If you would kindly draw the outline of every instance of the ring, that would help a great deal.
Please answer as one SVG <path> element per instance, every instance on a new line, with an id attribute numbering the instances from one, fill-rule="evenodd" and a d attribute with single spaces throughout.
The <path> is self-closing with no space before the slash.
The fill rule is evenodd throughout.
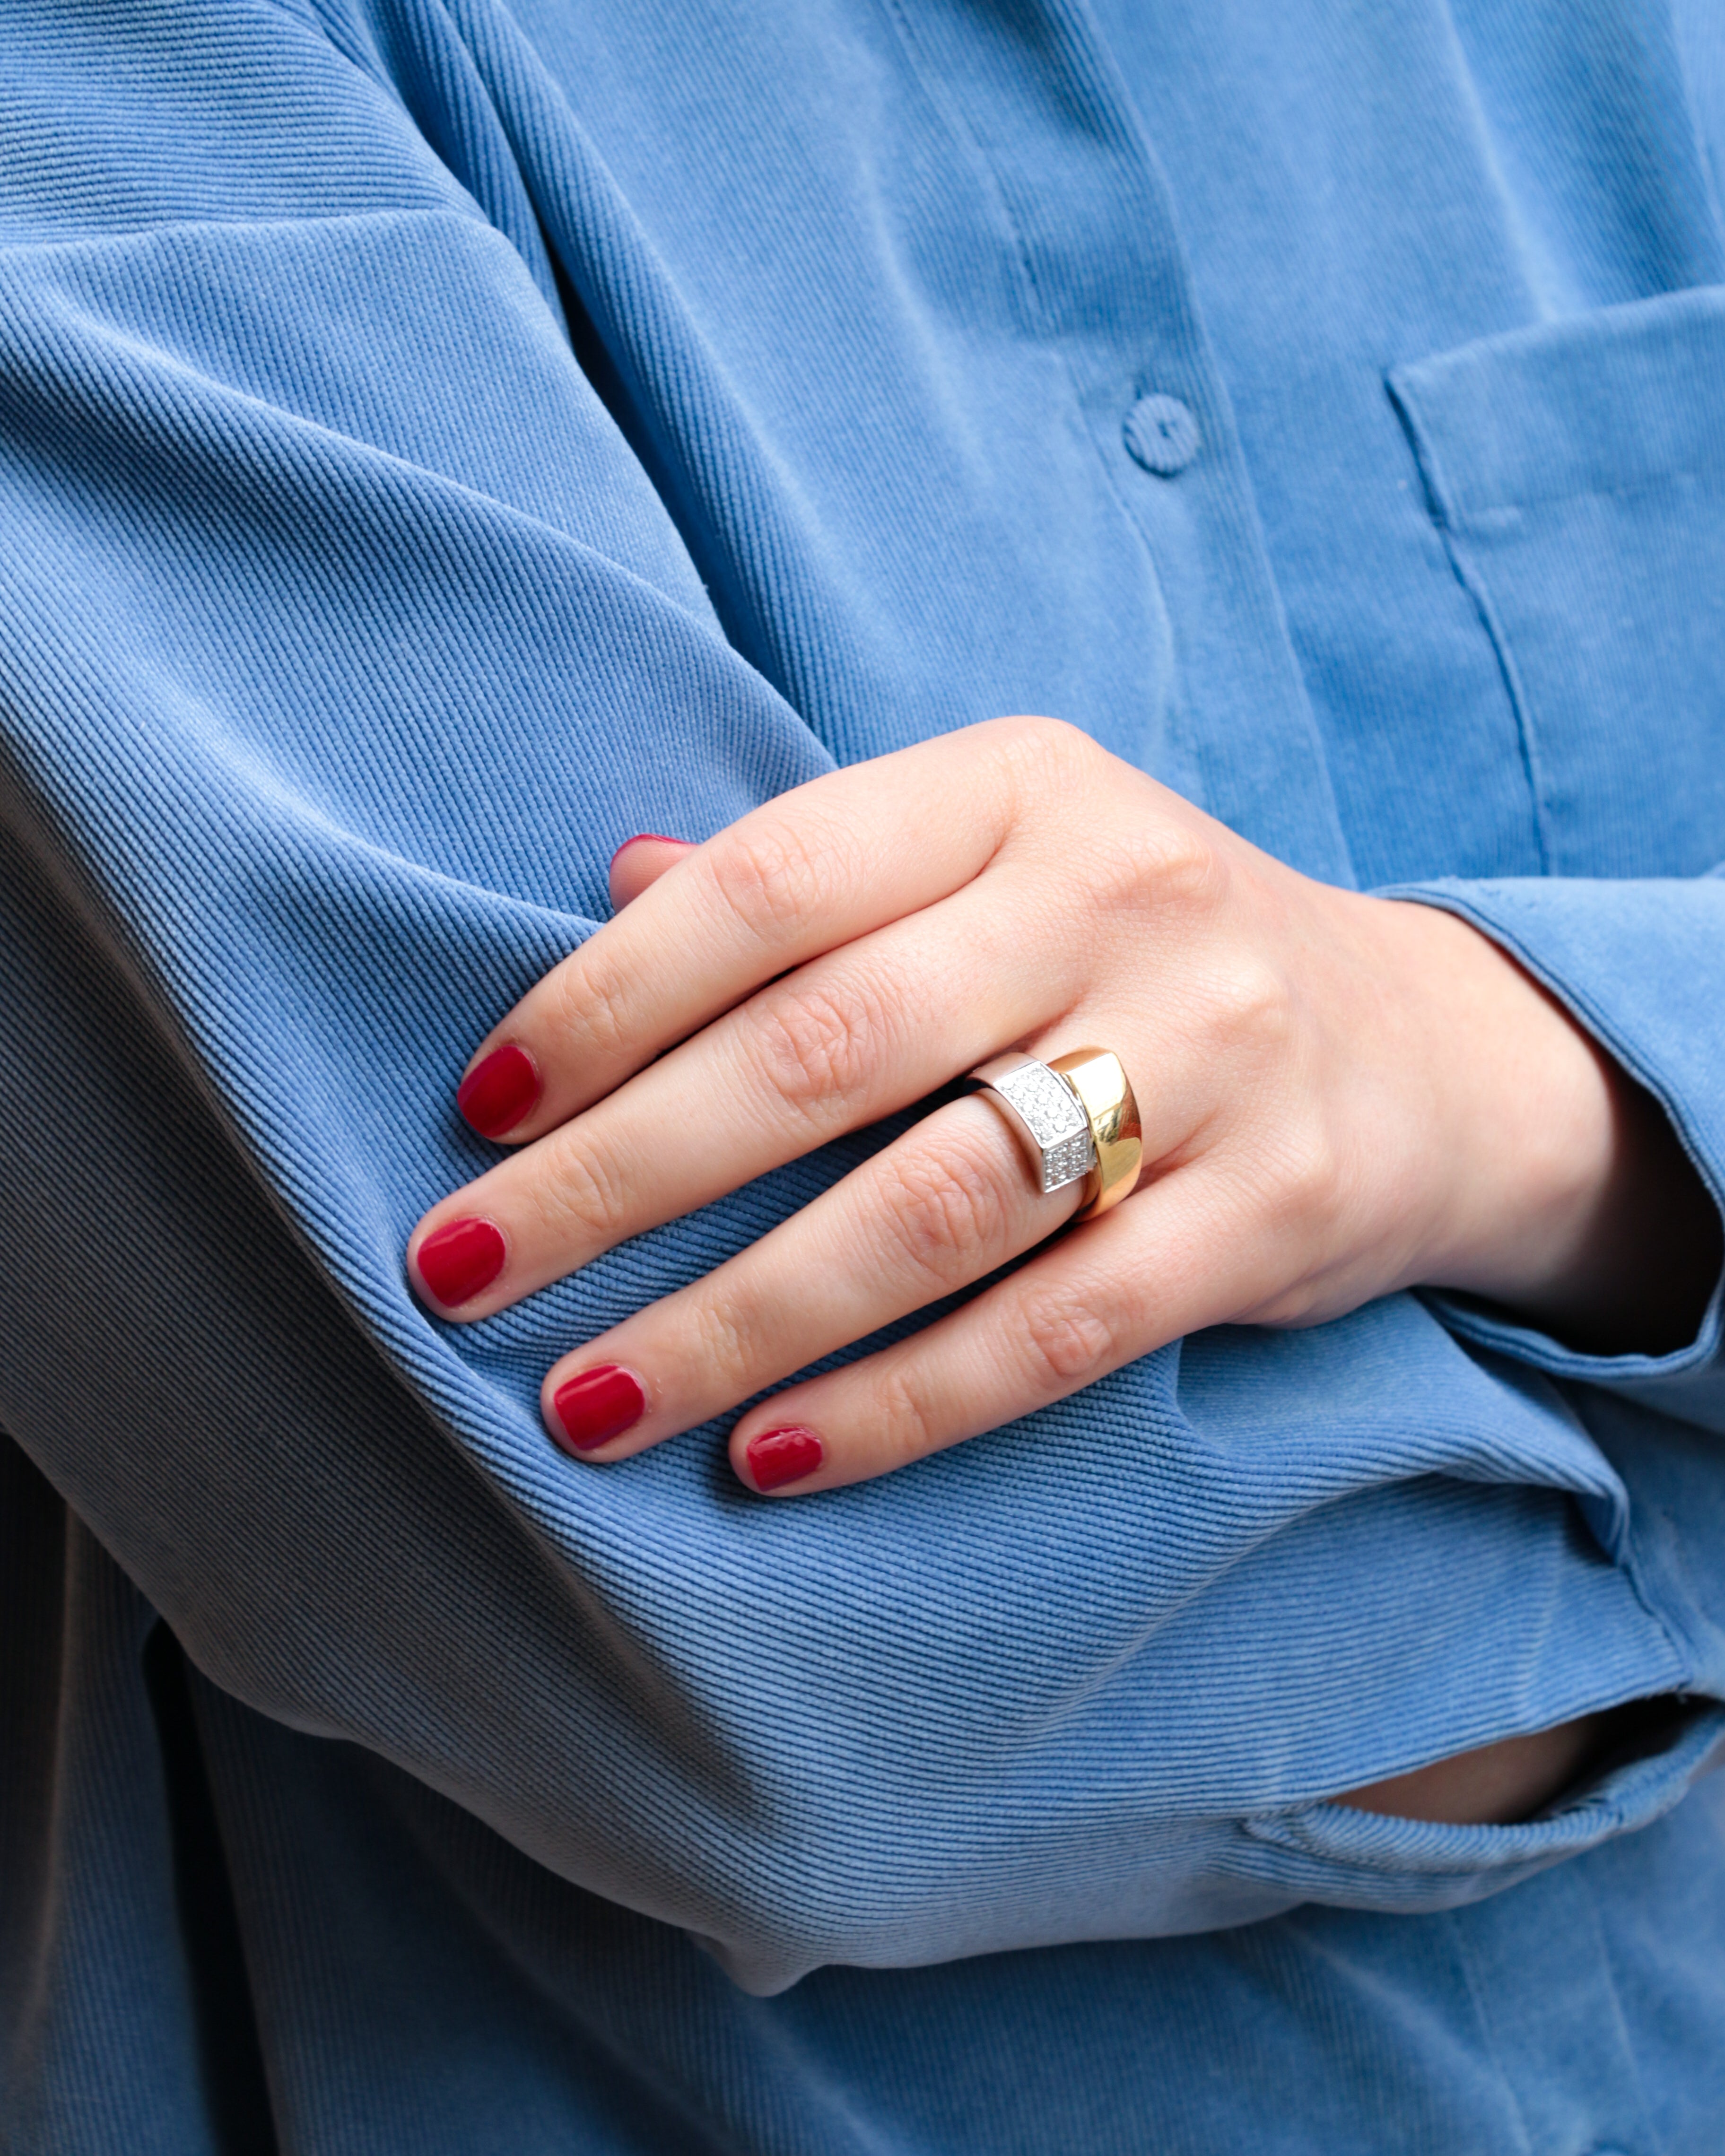
<path id="1" fill-rule="evenodd" d="M 1086 1177 L 1090 1183 L 1076 1219 L 1094 1219 L 1129 1195 L 1139 1178 L 1142 1160 L 1142 1123 L 1132 1087 L 1117 1057 L 1104 1049 L 1086 1048 L 1068 1052 L 1048 1064 L 1017 1052 L 997 1056 L 968 1074 L 992 1094 L 1015 1131 L 1045 1195 Z"/>

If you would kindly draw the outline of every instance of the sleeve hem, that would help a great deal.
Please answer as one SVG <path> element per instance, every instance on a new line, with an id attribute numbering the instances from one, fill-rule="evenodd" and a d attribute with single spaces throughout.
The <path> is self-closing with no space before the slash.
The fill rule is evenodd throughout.
<path id="1" fill-rule="evenodd" d="M 1536 1819 L 1508 1826 L 1462 1825 L 1401 1819 L 1332 1802 L 1242 1821 L 1245 1834 L 1331 1874 L 1314 1898 L 1347 1900 L 1349 1878 L 1372 1892 L 1381 1907 L 1386 1879 L 1396 1881 L 1397 1907 L 1445 1906 L 1497 1889 L 1527 1874 L 1652 1823 L 1673 1808 L 1695 1781 L 1725 1760 L 1725 1707 L 1710 1701 L 1686 1718 L 1668 1743 L 1582 1784 Z"/>
<path id="2" fill-rule="evenodd" d="M 1592 1355 L 1565 1346 L 1538 1328 L 1520 1323 L 1464 1295 L 1420 1290 L 1421 1298 L 1451 1332 L 1556 1376 L 1594 1383 L 1638 1386 L 1690 1378 L 1718 1360 L 1725 1335 L 1725 1270 L 1715 1284 L 1693 1340 L 1666 1355 Z M 1681 1102 L 1631 1041 L 1574 982 L 1556 974 L 1527 941 L 1473 900 L 1463 885 L 1439 882 L 1386 886 L 1372 896 L 1432 906 L 1461 918 L 1515 957 L 1663 1108 L 1687 1157 L 1725 1219 L 1725 1191 L 1689 1124 Z"/>

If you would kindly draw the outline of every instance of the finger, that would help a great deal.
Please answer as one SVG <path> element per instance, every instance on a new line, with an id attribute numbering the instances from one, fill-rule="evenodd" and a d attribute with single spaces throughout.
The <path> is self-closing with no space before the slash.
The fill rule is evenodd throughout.
<path id="1" fill-rule="evenodd" d="M 614 911 L 619 912 L 694 847 L 691 842 L 654 834 L 639 834 L 624 841 L 613 856 L 608 872 L 609 893 Z"/>
<path id="2" fill-rule="evenodd" d="M 501 1142 L 525 1124 L 544 1093 L 542 1072 L 528 1047 L 511 1040 L 480 1052 L 458 1086 L 455 1103 L 465 1120 L 480 1135 Z M 639 834 L 624 841 L 613 856 L 608 877 L 614 911 L 619 911 L 694 846 L 693 843 L 655 834 Z"/>
<path id="3" fill-rule="evenodd" d="M 516 1086 L 506 1105 L 526 1100 L 513 1123 L 484 1133 L 527 1142 L 593 1103 L 662 1052 L 788 969 L 952 894 L 980 873 L 1007 836 L 1030 743 L 1044 740 L 1053 722 L 999 721 L 824 776 L 768 803 L 674 862 L 615 917 L 536 985 L 481 1045 L 463 1081 L 470 1085 L 501 1051 Z"/>
<path id="4" fill-rule="evenodd" d="M 1252 1235 L 1246 1205 L 1226 1180 L 1201 1165 L 1173 1173 L 1099 1219 L 1077 1226 L 1059 1243 L 961 1309 L 892 1348 L 781 1393 L 742 1419 L 730 1440 L 731 1460 L 740 1479 L 761 1493 L 806 1494 L 880 1475 L 1052 1404 L 1186 1333 L 1243 1315 L 1271 1291 L 1280 1260 L 1265 1237 Z"/>
<path id="5" fill-rule="evenodd" d="M 586 1456 L 615 1460 L 713 1418 L 828 1354 L 981 1278 L 1051 1234 L 1081 1203 L 1082 1181 L 1043 1195 L 1002 1115 L 984 1097 L 971 1097 L 945 1106 L 772 1232 L 704 1278 L 638 1314 L 553 1367 L 545 1381 L 541 1401 L 547 1427 L 561 1444 Z"/>
<path id="6" fill-rule="evenodd" d="M 517 1152 L 430 1210 L 415 1229 L 408 1249 L 410 1276 L 435 1309 L 467 1322 L 486 1317 L 584 1265 L 622 1240 L 695 1209 L 821 1144 L 914 1104 L 1002 1046 L 1033 1032 L 1068 1006 L 1083 956 L 1063 946 L 1032 965 L 1013 908 L 977 891 L 890 927 L 794 972 L 666 1055 L 595 1106 Z"/>

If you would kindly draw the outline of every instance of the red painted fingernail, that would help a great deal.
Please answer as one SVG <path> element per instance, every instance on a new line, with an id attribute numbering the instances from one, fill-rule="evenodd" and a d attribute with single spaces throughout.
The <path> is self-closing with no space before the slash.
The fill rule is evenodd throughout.
<path id="1" fill-rule="evenodd" d="M 525 1050 L 511 1043 L 491 1050 L 466 1076 L 457 1089 L 456 1101 L 460 1112 L 477 1132 L 486 1138 L 500 1139 L 525 1117 L 541 1096 L 542 1083 L 536 1067 Z"/>
<path id="2" fill-rule="evenodd" d="M 681 846 L 690 845 L 692 842 L 666 834 L 644 832 L 631 835 L 617 848 L 612 857 L 612 866 L 629 847 L 644 841 Z"/>
<path id="3" fill-rule="evenodd" d="M 435 1300 L 447 1307 L 455 1307 L 471 1299 L 493 1281 L 503 1268 L 507 1250 L 501 1232 L 488 1220 L 467 1219 L 450 1222 L 429 1236 L 418 1248 L 415 1261 L 420 1277 Z"/>
<path id="4" fill-rule="evenodd" d="M 805 1477 L 819 1467 L 824 1456 L 822 1441 L 815 1432 L 803 1426 L 786 1426 L 761 1433 L 748 1442 L 744 1451 L 757 1488 L 764 1491 Z"/>
<path id="5" fill-rule="evenodd" d="M 645 1409 L 645 1391 L 633 1374 L 619 1366 L 607 1364 L 586 1371 L 562 1384 L 553 1396 L 553 1403 L 566 1441 L 565 1449 L 580 1452 L 593 1450 L 634 1425 Z"/>

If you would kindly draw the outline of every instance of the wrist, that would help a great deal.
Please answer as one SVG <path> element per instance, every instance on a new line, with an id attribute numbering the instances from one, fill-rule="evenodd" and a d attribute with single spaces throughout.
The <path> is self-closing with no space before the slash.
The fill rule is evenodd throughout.
<path id="1" fill-rule="evenodd" d="M 1664 1353 L 1692 1337 L 1720 1268 L 1718 1214 L 1661 1107 L 1534 978 L 1487 937 L 1456 916 L 1409 901 L 1388 902 L 1426 921 L 1404 924 L 1409 940 L 1422 944 L 1432 1059 L 1440 1074 L 1433 1170 L 1444 1188 L 1418 1282 L 1493 1301 L 1585 1352 Z"/>

